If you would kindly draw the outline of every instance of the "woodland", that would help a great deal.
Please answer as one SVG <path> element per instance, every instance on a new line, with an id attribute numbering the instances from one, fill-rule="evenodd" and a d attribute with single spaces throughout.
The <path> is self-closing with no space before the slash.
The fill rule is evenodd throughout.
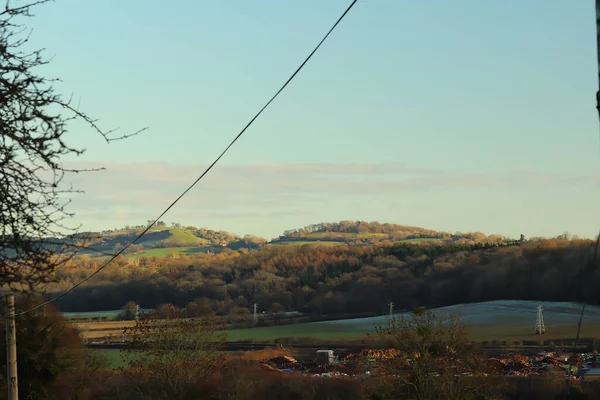
<path id="1" fill-rule="evenodd" d="M 472 240 L 409 242 L 387 242 L 362 245 L 344 244 L 331 246 L 303 245 L 265 245 L 256 250 L 223 248 L 219 253 L 176 254 L 168 257 L 142 257 L 137 259 L 119 256 L 91 281 L 85 283 L 56 303 L 62 311 L 80 312 L 122 309 L 130 301 L 144 308 L 153 308 L 169 304 L 207 314 L 223 315 L 250 312 L 251 304 L 258 303 L 261 309 L 269 312 L 296 311 L 310 314 L 369 313 L 384 313 L 390 300 L 400 309 L 411 309 L 418 306 L 435 307 L 461 303 L 507 299 L 553 301 L 583 301 L 598 305 L 600 298 L 595 288 L 600 282 L 600 273 L 594 260 L 595 241 L 564 236 L 552 239 L 477 242 Z M 47 296 L 59 293 L 87 276 L 104 263 L 104 259 L 84 255 L 71 258 L 54 273 L 53 282 L 47 285 Z"/>

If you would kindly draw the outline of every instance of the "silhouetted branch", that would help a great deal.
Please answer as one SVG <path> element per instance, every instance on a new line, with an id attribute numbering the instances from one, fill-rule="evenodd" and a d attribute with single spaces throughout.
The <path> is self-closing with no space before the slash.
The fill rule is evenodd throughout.
<path id="1" fill-rule="evenodd" d="M 74 120 L 83 121 L 95 132 L 101 135 L 107 143 L 137 135 L 145 129 L 117 137 L 110 136 L 114 131 L 106 131 L 100 128 L 95 120 L 72 104 L 72 95 L 66 102 L 54 90 L 54 84 L 60 80 L 37 75 L 38 67 L 48 64 L 49 60 L 42 56 L 42 49 L 25 51 L 25 44 L 29 47 L 30 33 L 16 21 L 17 17 L 30 17 L 32 7 L 46 3 L 52 0 L 39 0 L 16 6 L 10 1 L 5 2 L 4 10 L 0 11 L 0 286 L 8 285 L 17 291 L 31 291 L 52 281 L 55 269 L 78 253 L 83 247 L 63 244 L 58 253 L 54 247 L 43 245 L 43 240 L 61 237 L 78 229 L 66 227 L 65 221 L 73 216 L 66 208 L 71 201 L 64 196 L 82 192 L 62 182 L 66 173 L 75 173 L 101 171 L 105 168 L 74 169 L 62 167 L 64 156 L 80 156 L 85 150 L 69 146 L 65 140 L 68 123 Z"/>

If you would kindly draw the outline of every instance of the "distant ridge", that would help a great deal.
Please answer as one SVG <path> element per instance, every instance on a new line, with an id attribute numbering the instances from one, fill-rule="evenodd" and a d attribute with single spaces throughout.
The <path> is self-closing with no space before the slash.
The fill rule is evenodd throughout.
<path id="1" fill-rule="evenodd" d="M 284 231 L 282 235 L 270 241 L 253 235 L 240 236 L 229 232 L 183 225 L 179 223 L 167 224 L 160 220 L 137 244 L 130 246 L 125 256 L 134 259 L 144 257 L 165 257 L 179 254 L 210 253 L 219 253 L 225 251 L 256 250 L 266 245 L 283 246 L 281 245 L 362 246 L 385 243 L 408 242 L 419 243 L 423 242 L 456 243 L 460 244 L 475 243 L 502 243 L 512 240 L 501 235 L 486 235 L 480 232 L 468 233 L 449 233 L 413 226 L 387 223 L 345 220 L 338 222 L 326 222 L 308 225 L 304 227 Z M 84 244 L 85 248 L 81 249 L 77 254 L 95 257 L 101 257 L 118 252 L 128 243 L 134 239 L 146 225 L 138 225 L 97 232 L 88 232 L 80 233 L 68 239 L 54 239 L 59 243 L 64 243 L 65 247 L 74 244 Z"/>

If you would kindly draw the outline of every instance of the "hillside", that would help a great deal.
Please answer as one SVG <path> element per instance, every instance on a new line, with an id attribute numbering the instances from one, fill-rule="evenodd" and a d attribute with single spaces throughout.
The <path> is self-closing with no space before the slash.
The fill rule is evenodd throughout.
<path id="1" fill-rule="evenodd" d="M 258 249 L 267 240 L 249 235 L 240 237 L 232 233 L 193 227 L 183 227 L 178 224 L 168 227 L 163 223 L 154 227 L 137 242 L 129 247 L 124 254 L 129 257 L 135 258 L 148 257 L 164 257 L 175 254 L 188 254 L 213 252 L 220 252 L 224 249 L 236 250 L 245 249 Z M 85 247 L 79 251 L 80 255 L 100 256 L 117 253 L 134 240 L 145 228 L 144 226 L 129 227 L 101 232 L 92 232 L 80 233 L 71 239 L 63 241 L 71 244 L 76 243 Z"/>
<path id="2" fill-rule="evenodd" d="M 134 259 L 145 257 L 165 257 L 173 255 L 188 255 L 198 253 L 217 253 L 229 250 L 256 250 L 265 245 L 280 246 L 284 245 L 289 246 L 315 245 L 324 246 L 364 246 L 387 243 L 414 242 L 454 243 L 461 244 L 488 243 L 505 243 L 507 239 L 499 235 L 486 236 L 482 233 L 454 233 L 440 232 L 417 227 L 375 222 L 355 221 L 347 221 L 313 224 L 302 228 L 285 231 L 281 236 L 270 241 L 251 235 L 240 236 L 224 231 L 219 231 L 172 223 L 170 227 L 160 220 L 141 240 L 127 249 L 125 255 Z M 78 253 L 100 257 L 116 253 L 133 240 L 145 229 L 144 225 L 104 231 L 81 233 L 65 242 L 85 246 Z"/>
<path id="3" fill-rule="evenodd" d="M 436 241 L 436 243 L 450 243 L 454 242 L 463 244 L 472 243 L 502 243 L 508 240 L 500 235 L 488 236 L 480 232 L 470 233 L 452 233 L 435 231 L 418 227 L 386 223 L 359 221 L 342 221 L 340 222 L 312 224 L 299 229 L 285 231 L 279 238 L 272 240 L 269 244 L 286 245 L 319 244 L 324 245 L 352 245 L 356 246 L 386 243 L 409 242 L 419 242 Z"/>
<path id="4" fill-rule="evenodd" d="M 298 311 L 311 314 L 348 314 L 384 313 L 390 300 L 400 309 L 423 305 L 431 307 L 473 302 L 507 299 L 559 301 L 580 301 L 585 298 L 589 303 L 600 304 L 596 288 L 600 281 L 600 271 L 592 261 L 594 241 L 588 240 L 569 240 L 561 238 L 499 244 L 475 243 L 470 245 L 402 242 L 362 246 L 264 246 L 256 251 L 227 251 L 216 254 L 197 253 L 166 258 L 143 258 L 119 257 L 92 280 L 79 287 L 58 304 L 65 311 L 96 311 L 118 309 L 131 300 L 147 309 L 169 303 L 181 307 L 199 308 L 222 315 L 250 312 L 251 305 L 256 302 L 263 309 Z M 98 267 L 102 261 L 88 256 L 74 258 L 56 273 L 56 282 L 48 286 L 47 293 L 57 293 L 66 289 Z"/>

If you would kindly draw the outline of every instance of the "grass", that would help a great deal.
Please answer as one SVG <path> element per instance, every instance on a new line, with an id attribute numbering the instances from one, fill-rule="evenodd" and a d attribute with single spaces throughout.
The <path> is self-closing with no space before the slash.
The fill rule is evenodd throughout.
<path id="1" fill-rule="evenodd" d="M 405 239 L 397 241 L 399 242 L 405 242 L 409 243 L 420 242 L 430 241 L 437 240 L 441 240 L 443 239 L 435 238 L 414 238 L 410 239 Z"/>
<path id="2" fill-rule="evenodd" d="M 542 336 L 532 335 L 535 324 L 537 302 L 519 301 L 495 301 L 493 302 L 465 304 L 436 309 L 443 315 L 459 315 L 461 323 L 465 324 L 471 340 L 480 342 L 505 341 L 509 346 L 515 342 L 530 341 L 540 341 L 575 338 L 580 308 L 576 303 L 543 303 L 546 334 Z M 342 342 L 362 339 L 369 333 L 374 331 L 376 326 L 386 324 L 387 316 L 376 317 L 306 323 L 231 330 L 226 332 L 228 341 L 254 340 L 271 342 L 280 338 L 310 338 Z M 119 337 L 124 326 L 130 326 L 134 321 L 108 321 L 75 323 L 85 337 L 91 339 L 112 336 Z M 587 306 L 581 333 L 582 338 L 600 337 L 600 306 Z M 104 350 L 97 350 L 110 357 L 112 365 L 121 366 L 122 362 L 117 350 Z"/>
<path id="3" fill-rule="evenodd" d="M 499 301 L 458 305 L 440 308 L 435 311 L 443 315 L 456 315 L 466 327 L 472 340 L 479 341 L 508 341 L 565 339 L 576 336 L 577 323 L 579 318 L 580 306 L 574 303 L 543 303 L 546 329 L 547 333 L 542 337 L 532 335 L 535 324 L 537 301 Z M 246 339 L 261 340 L 271 340 L 281 337 L 312 337 L 318 339 L 358 339 L 373 331 L 376 326 L 385 325 L 387 321 L 387 316 L 307 323 L 290 325 L 236 330 L 228 332 L 228 340 L 234 341 Z M 591 337 L 600 336 L 600 306 L 587 306 L 582 328 L 581 337 Z"/>
<path id="4" fill-rule="evenodd" d="M 332 246 L 336 246 L 345 245 L 344 242 L 333 241 L 329 241 L 323 240 L 325 241 L 307 240 L 292 240 L 288 241 L 285 241 L 271 244 L 278 246 L 286 245 L 290 246 L 313 245 Z"/>
<path id="5" fill-rule="evenodd" d="M 119 349 L 91 349 L 87 350 L 95 353 L 106 358 L 111 368 L 119 368 L 123 367 L 123 368 L 127 366 L 122 357 Z"/>
<path id="6" fill-rule="evenodd" d="M 168 240 L 174 240 L 183 245 L 187 244 L 188 245 L 208 245 L 210 241 L 198 237 L 191 231 L 187 229 L 181 228 L 169 228 L 170 236 Z"/>
<path id="7" fill-rule="evenodd" d="M 183 254 L 187 255 L 199 253 L 205 253 L 213 247 L 211 246 L 199 246 L 197 247 L 175 247 L 155 248 L 142 251 L 128 256 L 133 258 L 148 257 L 166 257 L 175 254 Z"/>
<path id="8" fill-rule="evenodd" d="M 389 234 L 381 233 L 374 233 L 366 232 L 360 233 L 338 232 L 313 232 L 301 236 L 304 238 L 308 238 L 315 239 L 336 237 L 350 239 L 358 237 L 362 238 L 371 237 L 385 237 Z"/>
<path id="9" fill-rule="evenodd" d="M 359 339 L 365 336 L 364 332 L 354 330 L 350 330 L 342 326 L 336 327 L 334 323 L 327 327 L 308 323 L 304 324 L 298 324 L 264 327 L 243 329 L 231 330 L 227 331 L 227 341 L 251 340 L 262 341 L 271 341 L 279 338 L 288 337 L 310 337 L 320 339 L 333 339 L 346 340 Z"/>
<path id="10" fill-rule="evenodd" d="M 496 301 L 492 302 L 465 304 L 436 309 L 443 315 L 459 315 L 461 323 L 465 324 L 471 340 L 479 342 L 505 342 L 510 345 L 517 341 L 519 345 L 524 341 L 540 341 L 575 338 L 579 316 L 579 305 L 572 303 L 543 303 L 546 334 L 542 336 L 532 335 L 535 324 L 537 302 L 519 301 Z M 342 342 L 362 339 L 369 333 L 374 331 L 376 326 L 385 324 L 387 316 L 306 323 L 231 330 L 226 331 L 228 341 L 250 340 L 272 342 L 276 339 L 285 338 L 309 338 Z M 134 321 L 111 321 L 107 322 L 90 322 L 76 323 L 83 336 L 89 339 L 111 336 L 120 336 L 124 326 L 131 325 Z M 587 306 L 581 333 L 582 338 L 600 337 L 600 306 Z M 115 367 L 124 366 L 117 349 L 98 350 L 107 356 Z"/>
<path id="11" fill-rule="evenodd" d="M 91 340 L 95 340 L 113 336 L 120 337 L 122 334 L 125 327 L 131 327 L 134 325 L 134 321 L 99 321 L 95 322 L 74 322 L 73 324 L 77 329 L 82 337 Z"/>
<path id="12" fill-rule="evenodd" d="M 227 341 L 251 340 L 260 341 L 271 341 L 284 337 L 324 339 L 331 340 L 337 339 L 341 341 L 362 339 L 369 333 L 374 331 L 375 325 L 371 328 L 346 326 L 332 322 L 328 323 L 301 324 L 233 330 L 227 332 Z M 575 338 L 577 325 L 567 324 L 547 326 L 547 333 L 543 336 L 534 336 L 532 325 L 507 326 L 499 324 L 494 326 L 478 327 L 466 327 L 471 340 L 479 342 L 488 341 L 505 341 L 510 344 L 516 341 L 540 341 L 559 339 Z M 600 336 L 600 321 L 593 321 L 582 326 L 581 337 L 588 337 Z"/>
<path id="13" fill-rule="evenodd" d="M 533 330 L 533 325 L 506 326 L 502 325 L 481 327 L 472 327 L 468 329 L 471 339 L 477 341 L 505 341 L 509 344 L 515 341 L 541 341 L 557 339 L 567 339 L 571 338 L 575 339 L 577 332 L 577 325 L 572 323 L 568 324 L 564 323 L 560 324 L 547 325 L 546 328 L 547 333 L 542 336 L 535 336 L 532 334 Z M 600 336 L 600 321 L 589 321 L 587 322 L 583 322 L 580 337 L 585 338 L 597 337 Z"/>
<path id="14" fill-rule="evenodd" d="M 461 322 L 466 325 L 473 340 L 481 341 L 500 340 L 512 341 L 527 340 L 537 340 L 532 334 L 535 323 L 537 302 L 504 300 L 491 302 L 466 304 L 444 307 L 436 310 L 443 315 L 458 315 Z M 387 322 L 387 316 L 295 324 L 233 330 L 228 331 L 228 340 L 233 341 L 248 339 L 253 340 L 272 340 L 282 337 L 313 337 L 319 339 L 357 339 L 374 330 L 376 326 L 383 325 Z M 544 340 L 575 337 L 580 309 L 576 303 L 543 303 L 545 323 L 547 331 Z M 99 338 L 112 335 L 119 335 L 124 326 L 131 325 L 131 321 L 81 322 L 75 324 L 86 338 Z M 600 306 L 587 306 L 581 336 L 588 337 L 600 336 Z"/>

